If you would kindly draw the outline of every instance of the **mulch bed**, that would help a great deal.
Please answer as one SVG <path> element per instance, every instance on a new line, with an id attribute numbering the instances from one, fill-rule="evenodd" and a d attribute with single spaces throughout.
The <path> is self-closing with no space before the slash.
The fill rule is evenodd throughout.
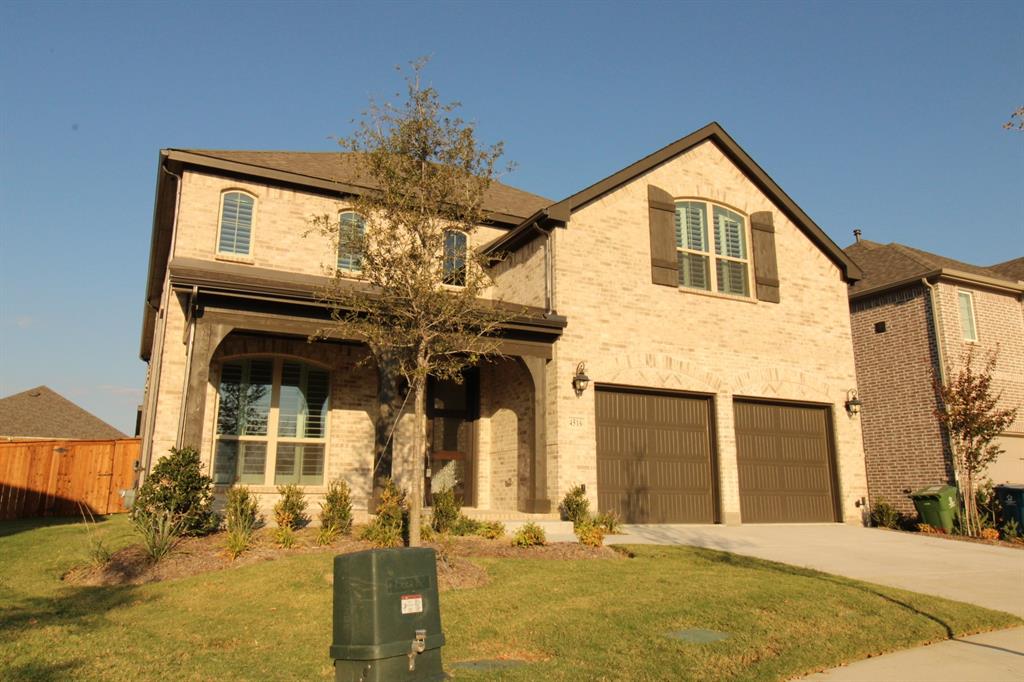
<path id="1" fill-rule="evenodd" d="M 182 578 L 214 571 L 225 570 L 300 554 L 320 553 L 343 554 L 374 548 L 372 544 L 344 535 L 329 546 L 317 546 L 314 541 L 316 529 L 306 529 L 298 532 L 296 545 L 288 550 L 273 543 L 267 530 L 257 534 L 255 545 L 233 561 L 226 552 L 223 532 L 197 538 L 185 538 L 161 561 L 153 563 L 140 545 L 128 546 L 114 553 L 109 562 L 101 567 L 89 566 L 76 567 L 62 577 L 65 582 L 76 585 L 99 586 L 137 585 Z M 541 547 L 513 547 L 507 537 L 495 541 L 479 537 L 456 537 L 447 542 L 423 543 L 438 552 L 438 581 L 440 590 L 471 588 L 486 584 L 488 577 L 486 570 L 469 559 L 481 557 L 563 560 L 574 559 L 623 559 L 622 554 L 606 547 L 589 547 L 573 543 L 554 543 Z"/>
<path id="2" fill-rule="evenodd" d="M 1024 550 L 1024 540 L 1009 541 L 1000 539 L 996 540 L 990 540 L 982 538 L 936 532 L 926 532 L 879 527 L 876 529 L 885 531 L 918 535 L 922 537 L 928 537 L 994 546 L 1008 547 L 1013 549 Z"/>

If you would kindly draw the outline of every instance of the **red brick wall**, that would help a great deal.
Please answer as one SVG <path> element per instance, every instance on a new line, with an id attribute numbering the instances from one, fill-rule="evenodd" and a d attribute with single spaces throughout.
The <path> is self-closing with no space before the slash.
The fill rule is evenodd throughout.
<path id="1" fill-rule="evenodd" d="M 929 484 L 950 482 L 952 477 L 942 432 L 934 416 L 937 403 L 932 368 L 936 366 L 937 353 L 931 329 L 931 313 L 927 291 L 923 286 L 918 285 L 851 303 L 851 324 L 859 394 L 864 406 L 859 417 L 863 434 L 869 494 L 872 503 L 884 500 L 906 513 L 913 513 L 914 507 L 904 490 L 914 490 Z M 875 324 L 885 322 L 885 332 L 876 332 Z"/>

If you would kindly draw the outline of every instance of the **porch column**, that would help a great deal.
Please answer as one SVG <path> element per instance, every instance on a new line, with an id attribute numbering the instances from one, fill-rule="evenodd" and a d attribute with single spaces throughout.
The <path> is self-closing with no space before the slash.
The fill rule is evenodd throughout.
<path id="1" fill-rule="evenodd" d="M 205 401 L 210 373 L 210 364 L 214 353 L 223 339 L 234 329 L 233 325 L 218 322 L 208 321 L 201 314 L 193 319 L 194 333 L 190 350 L 187 358 L 188 374 L 186 386 L 177 447 L 191 446 L 198 450 L 202 448 L 203 422 L 205 411 Z"/>
<path id="2" fill-rule="evenodd" d="M 526 503 L 526 513 L 551 513 L 551 502 L 547 495 L 547 402 L 546 369 L 547 359 L 535 356 L 522 356 L 521 358 L 532 378 L 534 391 L 534 433 L 533 458 L 530 476 L 530 496 Z"/>

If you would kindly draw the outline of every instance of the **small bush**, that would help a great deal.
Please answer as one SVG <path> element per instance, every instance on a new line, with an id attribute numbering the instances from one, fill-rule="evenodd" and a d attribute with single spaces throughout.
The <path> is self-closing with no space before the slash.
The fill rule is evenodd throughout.
<path id="1" fill-rule="evenodd" d="M 882 500 L 878 500 L 871 508 L 870 517 L 873 526 L 894 529 L 899 529 L 901 526 L 901 514 L 894 506 Z"/>
<path id="2" fill-rule="evenodd" d="M 256 499 L 245 486 L 236 486 L 228 490 L 225 511 L 226 547 L 228 553 L 233 560 L 252 546 L 255 530 L 262 522 L 262 517 L 259 511 Z"/>
<path id="3" fill-rule="evenodd" d="M 531 522 L 524 525 L 514 534 L 511 543 L 514 546 L 522 547 L 543 546 L 547 544 L 545 530 L 536 524 Z"/>
<path id="4" fill-rule="evenodd" d="M 453 535 L 462 536 L 474 535 L 478 533 L 482 527 L 484 523 L 468 517 L 460 513 L 459 517 L 453 525 L 451 531 Z"/>
<path id="5" fill-rule="evenodd" d="M 996 529 L 998 525 L 998 520 L 1002 510 L 998 497 L 991 481 L 986 481 L 976 489 L 976 508 L 978 512 L 980 524 L 983 529 Z"/>
<path id="6" fill-rule="evenodd" d="M 504 524 L 499 521 L 481 522 L 475 533 L 477 535 L 489 539 L 498 539 L 504 536 L 506 531 Z"/>
<path id="7" fill-rule="evenodd" d="M 565 496 L 559 506 L 559 511 L 563 520 L 571 521 L 574 527 L 589 520 L 589 502 L 586 496 L 584 485 L 580 484 L 572 488 Z"/>
<path id="8" fill-rule="evenodd" d="M 347 534 L 351 532 L 352 524 L 352 506 L 349 485 L 342 479 L 337 479 L 329 484 L 328 490 L 324 500 L 321 504 L 320 520 L 322 529 L 327 528 L 335 529 L 331 541 L 339 534 Z M 330 544 L 330 542 L 321 544 Z"/>
<path id="9" fill-rule="evenodd" d="M 602 528 L 607 535 L 615 534 L 620 534 L 622 525 L 620 516 L 614 510 L 601 513 L 594 517 L 593 524 Z"/>
<path id="10" fill-rule="evenodd" d="M 1002 536 L 1004 540 L 1017 541 L 1021 539 L 1021 530 L 1016 520 L 1014 519 L 1009 519 L 1002 527 Z"/>
<path id="11" fill-rule="evenodd" d="M 288 525 L 284 525 L 274 529 L 274 540 L 281 548 L 290 549 L 296 544 L 297 537 L 294 528 Z"/>
<path id="12" fill-rule="evenodd" d="M 109 562 L 113 552 L 106 544 L 106 538 L 103 532 L 99 530 L 98 525 L 90 508 L 80 502 L 78 506 L 85 526 L 87 545 L 87 556 L 91 564 L 97 567 L 102 567 Z"/>
<path id="13" fill-rule="evenodd" d="M 176 518 L 182 535 L 204 535 L 216 529 L 220 522 L 213 510 L 212 478 L 203 474 L 199 453 L 194 448 L 186 447 L 181 449 L 171 448 L 170 455 L 159 460 L 146 478 L 133 502 L 131 514 L 133 520 L 140 516 L 150 517 L 155 513 L 166 511 Z"/>
<path id="14" fill-rule="evenodd" d="M 603 542 L 606 532 L 604 527 L 595 523 L 582 523 L 574 527 L 575 533 L 580 543 L 587 546 L 598 547 L 603 546 Z"/>
<path id="15" fill-rule="evenodd" d="M 282 498 L 274 505 L 275 522 L 279 528 L 288 528 L 294 531 L 308 524 L 309 518 L 305 512 L 308 504 L 302 490 L 293 484 L 278 486 L 278 492 Z"/>
<path id="16" fill-rule="evenodd" d="M 421 540 L 424 542 L 432 542 L 440 536 L 438 534 L 429 523 L 425 525 L 421 525 Z M 449 534 L 445 534 L 446 537 Z"/>
<path id="17" fill-rule="evenodd" d="M 1000 540 L 1000 531 L 994 528 L 990 528 L 986 527 L 981 529 L 980 534 L 980 538 L 987 540 Z"/>
<path id="18" fill-rule="evenodd" d="M 322 526 L 318 529 L 315 541 L 316 546 L 327 546 L 332 544 L 341 534 L 334 526 Z"/>
<path id="19" fill-rule="evenodd" d="M 403 538 L 406 526 L 407 509 L 404 491 L 399 490 L 391 479 L 387 479 L 376 510 L 376 516 L 362 531 L 360 538 L 380 547 L 396 547 L 403 545 Z"/>
<path id="20" fill-rule="evenodd" d="M 450 534 L 445 533 L 438 536 L 436 552 L 437 560 L 442 563 L 445 567 L 449 568 L 453 567 L 455 553 L 454 552 L 454 540 Z"/>
<path id="21" fill-rule="evenodd" d="M 460 520 L 461 510 L 453 489 L 449 489 L 432 494 L 432 525 L 434 530 L 440 533 L 451 532 Z"/>
<path id="22" fill-rule="evenodd" d="M 156 562 L 167 556 L 181 538 L 181 520 L 168 510 L 160 510 L 151 512 L 140 512 L 134 515 L 132 522 L 136 531 L 142 539 L 144 549 L 152 561 Z"/>

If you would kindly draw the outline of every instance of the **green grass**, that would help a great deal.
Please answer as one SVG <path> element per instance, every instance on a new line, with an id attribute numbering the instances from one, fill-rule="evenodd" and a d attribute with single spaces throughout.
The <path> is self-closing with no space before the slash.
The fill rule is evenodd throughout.
<path id="1" fill-rule="evenodd" d="M 780 679 L 876 654 L 965 633 L 1020 624 L 1014 616 L 968 605 L 720 552 L 688 548 L 634 547 L 635 558 L 627 560 L 558 561 L 495 559 L 480 560 L 493 578 L 486 587 L 442 593 L 442 616 L 448 643 L 443 652 L 446 664 L 468 659 L 518 657 L 536 661 L 527 667 L 488 673 L 455 670 L 455 679 L 559 680 Z M 80 523 L 0 522 L 0 679 L 331 679 L 333 671 L 328 652 L 331 636 L 331 554 L 307 554 L 156 584 L 111 589 L 64 586 L 58 577 L 72 565 L 85 563 L 85 533 Z M 699 627 L 731 633 L 729 639 L 711 644 L 689 644 L 664 637 L 667 631 Z M 100 524 L 115 548 L 131 541 L 127 520 L 121 515 Z"/>

